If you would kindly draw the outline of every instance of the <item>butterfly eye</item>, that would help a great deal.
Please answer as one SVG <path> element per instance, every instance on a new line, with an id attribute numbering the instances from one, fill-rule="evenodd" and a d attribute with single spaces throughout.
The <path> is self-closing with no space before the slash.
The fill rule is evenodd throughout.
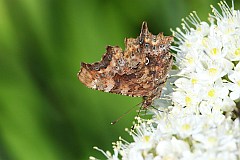
<path id="1" fill-rule="evenodd" d="M 146 57 L 145 64 L 146 65 L 150 64 L 148 63 L 150 62 L 148 57 Z"/>

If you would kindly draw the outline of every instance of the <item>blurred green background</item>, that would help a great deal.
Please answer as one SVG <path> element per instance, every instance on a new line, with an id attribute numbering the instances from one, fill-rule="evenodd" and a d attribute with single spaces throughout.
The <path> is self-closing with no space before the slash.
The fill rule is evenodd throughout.
<path id="1" fill-rule="evenodd" d="M 195 9 L 202 20 L 206 20 L 210 9 L 209 4 L 217 5 L 217 0 L 203 0 L 199 1 L 185 0 L 151 0 L 147 1 L 141 0 L 123 0 L 119 1 L 108 0 L 5 0 L 0 0 L 0 101 L 0 159 L 7 160 L 77 160 L 88 159 L 90 155 L 105 159 L 100 153 L 92 149 L 93 145 L 106 150 L 112 150 L 111 142 L 116 141 L 120 135 L 126 139 L 130 139 L 124 129 L 131 126 L 136 112 L 131 112 L 115 125 L 109 123 L 117 118 L 130 108 L 141 102 L 141 99 L 95 91 L 87 88 L 79 82 L 76 75 L 79 70 L 81 61 L 91 63 L 99 60 L 104 52 L 107 45 L 118 45 L 124 48 L 124 37 L 135 37 L 139 35 L 142 21 L 147 21 L 150 31 L 155 34 L 163 32 L 167 35 L 171 35 L 170 28 L 180 27 L 181 18 L 185 17 Z"/>

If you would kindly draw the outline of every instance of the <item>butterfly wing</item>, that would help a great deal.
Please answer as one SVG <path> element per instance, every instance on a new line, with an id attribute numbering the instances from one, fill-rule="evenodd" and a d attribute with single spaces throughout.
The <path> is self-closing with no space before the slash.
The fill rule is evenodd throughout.
<path id="1" fill-rule="evenodd" d="M 78 74 L 79 80 L 88 87 L 94 89 L 112 93 L 138 97 L 149 97 L 160 96 L 163 84 L 166 80 L 168 72 L 172 65 L 172 56 L 169 51 L 170 44 L 173 39 L 171 36 L 164 37 L 162 33 L 158 34 L 157 36 L 153 35 L 148 31 L 147 25 L 144 21 L 141 31 L 140 36 L 135 39 L 131 38 L 125 39 L 125 48 L 124 52 L 120 47 L 116 46 L 109 46 L 106 48 L 107 52 L 103 55 L 101 61 L 90 64 L 82 63 L 81 65 L 81 69 Z"/>

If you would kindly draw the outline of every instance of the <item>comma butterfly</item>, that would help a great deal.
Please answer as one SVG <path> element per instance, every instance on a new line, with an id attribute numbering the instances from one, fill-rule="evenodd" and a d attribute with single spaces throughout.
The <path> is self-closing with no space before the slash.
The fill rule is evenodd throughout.
<path id="1" fill-rule="evenodd" d="M 96 90 L 135 97 L 143 97 L 143 101 L 142 106 L 145 109 L 152 105 L 153 100 L 160 97 L 162 89 L 166 81 L 168 71 L 172 68 L 173 57 L 169 51 L 170 46 L 173 40 L 173 36 L 164 36 L 162 32 L 157 35 L 154 35 L 148 31 L 147 22 L 143 22 L 140 35 L 136 38 L 125 38 L 125 50 L 123 51 L 120 47 L 116 46 L 106 46 L 106 53 L 102 56 L 102 60 L 91 64 L 85 63 L 81 63 L 81 68 L 78 74 L 78 78 L 82 83 L 88 87 Z"/>

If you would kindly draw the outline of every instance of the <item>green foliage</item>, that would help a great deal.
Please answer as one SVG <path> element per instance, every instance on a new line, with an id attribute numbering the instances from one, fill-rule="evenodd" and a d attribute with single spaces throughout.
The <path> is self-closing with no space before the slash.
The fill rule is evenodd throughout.
<path id="1" fill-rule="evenodd" d="M 13 160 L 66 160 L 87 159 L 91 155 L 97 156 L 98 153 L 91 148 L 95 145 L 107 150 L 111 150 L 111 142 L 116 141 L 119 136 L 128 137 L 123 128 L 131 126 L 135 112 L 130 113 L 115 125 L 111 127 L 110 123 L 130 108 L 140 103 L 142 99 L 109 94 L 88 89 L 79 82 L 76 75 L 79 70 L 80 62 L 97 62 L 105 51 L 105 45 L 117 45 L 124 47 L 124 37 L 138 37 L 142 21 L 147 21 L 151 32 L 155 34 L 162 31 L 167 35 L 171 34 L 170 29 L 180 26 L 181 19 L 187 16 L 191 11 L 196 10 L 201 18 L 206 17 L 210 10 L 209 4 L 218 2 L 213 0 L 191 1 L 176 0 L 168 1 L 152 0 L 148 1 L 140 0 L 123 0 L 119 1 L 103 0 L 94 0 L 90 1 L 76 0 L 0 0 L 0 89 L 0 159 Z"/>

